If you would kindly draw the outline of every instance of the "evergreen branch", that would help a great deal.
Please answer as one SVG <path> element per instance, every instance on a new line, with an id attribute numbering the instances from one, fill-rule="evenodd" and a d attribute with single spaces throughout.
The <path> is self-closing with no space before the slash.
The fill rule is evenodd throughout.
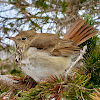
<path id="1" fill-rule="evenodd" d="M 64 83 L 64 77 L 57 78 L 55 75 L 55 77 L 53 76 L 49 76 L 48 79 L 37 84 L 38 85 L 34 88 L 32 88 L 28 91 L 25 91 L 21 93 L 21 97 L 18 97 L 18 100 L 26 99 L 31 100 L 36 100 L 41 98 L 43 99 L 47 99 L 49 100 L 55 98 L 55 100 L 60 100 L 62 98 L 66 98 L 66 100 L 68 96 L 69 98 L 71 94 L 75 94 L 74 95 L 75 98 L 77 94 L 79 96 L 76 98 L 84 98 L 81 92 L 89 92 L 93 89 L 88 89 L 83 86 L 82 88 L 82 86 L 85 81 L 85 83 L 89 82 L 84 80 L 88 80 L 91 78 L 85 75 L 83 75 L 75 74 L 72 78 L 71 76 L 69 80 L 67 80 L 67 83 Z M 77 90 L 77 93 L 74 92 Z M 81 80 L 80 77 L 80 75 L 81 76 Z M 76 81 L 77 79 L 77 83 Z"/>
<path id="2" fill-rule="evenodd" d="M 93 89 L 96 91 L 94 92 L 91 94 L 90 93 L 90 98 L 93 100 L 100 100 L 100 93 L 97 89 Z M 100 91 L 100 88 L 99 89 Z"/>

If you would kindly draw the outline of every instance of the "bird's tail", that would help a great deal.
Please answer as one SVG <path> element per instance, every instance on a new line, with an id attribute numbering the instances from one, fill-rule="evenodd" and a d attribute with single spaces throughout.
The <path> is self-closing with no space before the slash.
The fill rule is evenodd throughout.
<path id="1" fill-rule="evenodd" d="M 64 36 L 63 39 L 69 39 L 73 41 L 76 45 L 79 45 L 87 40 L 91 37 L 98 33 L 98 31 L 94 28 L 92 27 L 94 26 L 87 24 L 89 23 L 84 23 L 87 21 L 85 20 L 84 20 L 80 18 L 77 20 L 76 21 L 71 27 L 68 31 Z"/>

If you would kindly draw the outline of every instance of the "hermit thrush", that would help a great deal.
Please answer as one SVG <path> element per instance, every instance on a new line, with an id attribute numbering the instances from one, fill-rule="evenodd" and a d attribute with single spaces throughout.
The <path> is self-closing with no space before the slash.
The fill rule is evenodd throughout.
<path id="1" fill-rule="evenodd" d="M 58 76 L 61 74 L 70 67 L 71 61 L 71 56 L 76 54 L 79 53 L 80 49 L 78 46 L 78 45 L 82 43 L 91 37 L 95 35 L 98 31 L 97 31 L 93 28 L 94 27 L 87 24 L 84 24 L 86 20 L 78 19 L 72 26 L 66 34 L 65 34 L 63 39 L 59 38 L 57 35 L 48 33 L 41 33 L 39 34 L 32 30 L 28 31 L 23 31 L 19 33 L 19 34 L 14 37 L 10 37 L 8 38 L 14 40 L 14 41 L 16 45 L 16 60 L 19 64 L 20 63 L 22 71 L 37 81 L 41 81 L 41 79 L 46 79 L 48 75 L 54 75 Z"/>

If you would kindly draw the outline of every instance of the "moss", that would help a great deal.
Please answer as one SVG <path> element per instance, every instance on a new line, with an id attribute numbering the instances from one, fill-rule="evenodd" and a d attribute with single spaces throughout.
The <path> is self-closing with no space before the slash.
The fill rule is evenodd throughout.
<path id="1" fill-rule="evenodd" d="M 14 69 L 10 71 L 10 74 L 15 76 L 24 77 L 24 76 L 23 72 L 17 69 Z"/>

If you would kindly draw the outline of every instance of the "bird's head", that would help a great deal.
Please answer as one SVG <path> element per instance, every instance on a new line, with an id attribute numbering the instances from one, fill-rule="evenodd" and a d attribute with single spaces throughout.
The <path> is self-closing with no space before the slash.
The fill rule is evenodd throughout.
<path id="1" fill-rule="evenodd" d="M 14 37 L 5 37 L 12 40 L 13 40 L 18 47 L 22 47 L 28 44 L 37 33 L 33 30 L 29 30 L 31 31 L 23 31 L 18 34 Z"/>
<path id="2" fill-rule="evenodd" d="M 33 30 L 29 30 L 31 31 L 23 31 L 18 34 L 14 37 L 5 37 L 12 40 L 15 42 L 16 48 L 15 56 L 17 64 L 20 60 L 21 60 L 26 49 L 27 50 L 28 49 L 30 41 L 32 40 L 37 33 Z"/>

